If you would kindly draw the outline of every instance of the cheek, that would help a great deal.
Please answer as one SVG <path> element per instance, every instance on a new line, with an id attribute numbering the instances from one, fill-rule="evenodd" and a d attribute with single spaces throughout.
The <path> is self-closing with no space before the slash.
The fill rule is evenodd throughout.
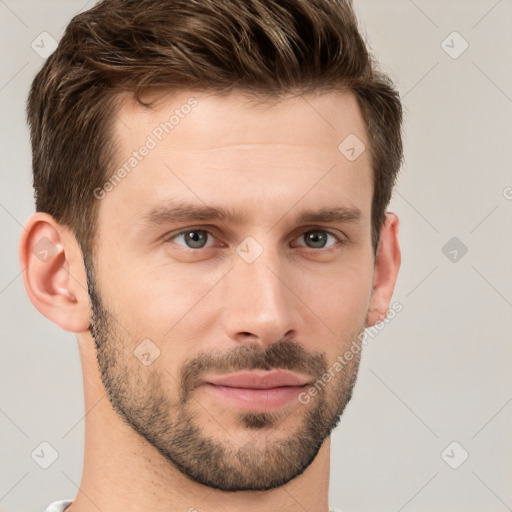
<path id="1" fill-rule="evenodd" d="M 316 275 L 316 279 L 311 279 L 303 286 L 301 296 L 308 307 L 328 326 L 335 332 L 338 338 L 350 337 L 357 331 L 362 329 L 365 322 L 371 296 L 372 286 L 373 267 L 369 264 L 364 266 L 356 265 L 340 267 L 337 271 L 331 271 Z"/>
<path id="2" fill-rule="evenodd" d="M 205 307 L 212 306 L 210 295 L 226 270 L 201 267 L 179 269 L 179 266 L 164 266 L 148 269 L 141 265 L 136 272 L 118 273 L 111 277 L 108 286 L 108 298 L 119 322 L 124 328 L 119 332 L 124 336 L 129 336 L 135 346 L 147 338 L 153 341 L 160 351 L 159 361 L 173 376 L 177 378 L 181 362 L 198 350 L 201 340 L 208 339 L 208 330 L 211 326 L 211 322 L 217 315 L 212 307 L 209 314 Z M 216 301 L 216 305 L 221 309 L 222 305 Z"/>
<path id="3" fill-rule="evenodd" d="M 107 295 L 118 311 L 128 322 L 139 330 L 148 329 L 162 336 L 178 322 L 186 321 L 186 317 L 192 310 L 201 311 L 206 306 L 209 311 L 216 310 L 210 302 L 209 296 L 216 287 L 220 292 L 222 280 L 230 277 L 225 275 L 229 267 L 212 261 L 208 263 L 199 263 L 180 266 L 161 266 L 148 270 L 141 267 L 135 272 L 117 273 L 108 280 Z M 373 266 L 369 258 L 360 255 L 338 265 L 310 263 L 298 267 L 291 263 L 286 278 L 290 287 L 306 305 L 321 317 L 326 317 L 345 324 L 347 318 L 357 319 L 367 311 L 372 288 Z M 216 298 L 216 306 L 223 308 Z"/>
<path id="4" fill-rule="evenodd" d="M 132 381 L 149 386 L 149 376 L 159 374 L 162 380 L 159 385 L 167 389 L 170 396 L 177 397 L 182 362 L 190 355 L 191 346 L 186 337 L 194 335 L 184 327 L 189 321 L 186 313 L 191 310 L 192 292 L 188 294 L 185 301 L 183 292 L 171 286 L 173 281 L 166 282 L 162 279 L 154 282 L 140 273 L 138 277 L 122 282 L 111 280 L 108 293 L 109 303 L 108 309 L 116 317 L 116 334 L 119 338 L 124 355 L 133 367 L 140 372 L 139 378 Z M 145 366 L 139 365 L 139 361 Z"/>

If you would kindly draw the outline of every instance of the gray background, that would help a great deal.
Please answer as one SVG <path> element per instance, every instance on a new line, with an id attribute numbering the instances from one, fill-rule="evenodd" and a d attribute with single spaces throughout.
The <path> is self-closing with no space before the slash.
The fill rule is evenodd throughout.
<path id="1" fill-rule="evenodd" d="M 405 165 L 390 209 L 401 217 L 402 266 L 394 297 L 404 308 L 366 347 L 355 393 L 333 438 L 330 504 L 347 512 L 400 511 L 500 512 L 512 509 L 512 380 L 511 307 L 512 187 L 510 152 L 512 132 L 512 1 L 508 0 L 392 0 L 358 0 L 355 5 L 367 40 L 400 90 L 405 106 Z M 84 435 L 84 405 L 79 352 L 74 335 L 61 330 L 39 314 L 26 297 L 17 255 L 18 240 L 23 225 L 33 211 L 30 152 L 24 109 L 29 85 L 44 59 L 30 47 L 45 31 L 58 40 L 72 15 L 93 5 L 82 0 L 0 0 L 2 66 L 0 70 L 1 143 L 1 176 L 0 215 L 2 245 L 0 271 L 1 356 L 0 417 L 0 512 L 38 512 L 54 500 L 76 497 L 81 477 Z M 30 457 L 43 440 L 51 444 L 60 456 L 46 471 Z"/>

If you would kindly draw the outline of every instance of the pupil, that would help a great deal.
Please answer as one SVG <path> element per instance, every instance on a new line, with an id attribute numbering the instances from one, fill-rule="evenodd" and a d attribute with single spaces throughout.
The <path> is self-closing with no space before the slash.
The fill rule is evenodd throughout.
<path id="1" fill-rule="evenodd" d="M 205 242 L 205 238 L 204 231 L 191 231 L 187 233 L 187 243 L 190 242 L 192 243 L 191 247 L 194 248 L 200 248 Z"/>
<path id="2" fill-rule="evenodd" d="M 326 235 L 327 234 L 316 231 L 312 231 L 308 236 L 309 241 L 313 242 L 313 244 L 319 243 L 318 242 L 319 239 L 320 241 L 320 247 L 324 247 L 326 242 Z M 317 247 L 319 246 L 314 246 Z"/>

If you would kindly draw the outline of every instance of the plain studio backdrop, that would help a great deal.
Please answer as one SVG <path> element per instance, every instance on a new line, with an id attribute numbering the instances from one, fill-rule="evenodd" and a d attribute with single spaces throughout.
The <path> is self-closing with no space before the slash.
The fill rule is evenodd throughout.
<path id="1" fill-rule="evenodd" d="M 405 161 L 390 209 L 401 217 L 402 265 L 393 299 L 404 307 L 365 347 L 355 394 L 332 438 L 330 504 L 347 512 L 420 511 L 500 512 L 512 509 L 512 346 L 510 333 L 512 328 L 512 178 L 510 158 L 512 135 L 512 2 L 505 0 L 360 0 L 355 3 L 364 36 L 399 89 L 405 107 Z M 0 280 L 1 347 L 0 424 L 0 512 L 39 512 L 52 501 L 75 497 L 81 477 L 84 435 L 84 406 L 80 360 L 75 336 L 53 325 L 32 306 L 24 290 L 18 259 L 18 240 L 24 224 L 34 210 L 29 139 L 25 118 L 25 105 L 30 83 L 46 57 L 45 52 L 60 36 L 73 15 L 94 5 L 83 0 L 0 0 L 2 65 L 0 69 L 1 177 L 0 200 L 1 245 Z M 45 470 L 35 455 L 43 447 L 55 451 L 55 461 Z"/>

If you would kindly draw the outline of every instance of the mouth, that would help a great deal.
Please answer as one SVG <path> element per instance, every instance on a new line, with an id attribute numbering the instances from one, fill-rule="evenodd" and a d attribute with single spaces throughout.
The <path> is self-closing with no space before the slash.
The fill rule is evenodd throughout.
<path id="1" fill-rule="evenodd" d="M 287 371 L 279 370 L 268 372 L 256 371 L 240 372 L 224 376 L 206 379 L 203 383 L 204 388 L 215 397 L 226 403 L 241 409 L 261 412 L 279 409 L 296 400 L 299 394 L 306 389 L 310 382 L 307 377 L 299 375 Z"/>

